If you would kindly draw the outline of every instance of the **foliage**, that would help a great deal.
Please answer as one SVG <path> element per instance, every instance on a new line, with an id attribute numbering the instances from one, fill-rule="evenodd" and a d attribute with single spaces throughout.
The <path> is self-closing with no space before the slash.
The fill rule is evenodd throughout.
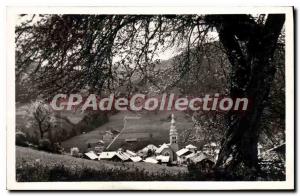
<path id="1" fill-rule="evenodd" d="M 40 100 L 37 100 L 31 104 L 29 108 L 29 115 L 38 128 L 41 140 L 42 139 L 44 138 L 45 133 L 48 133 L 50 136 L 51 128 L 51 127 L 55 119 L 54 118 L 53 113 L 50 108 L 49 105 L 45 104 L 44 102 Z"/>
<path id="2" fill-rule="evenodd" d="M 17 131 L 16 134 L 16 145 L 21 146 L 26 146 L 24 147 L 28 146 L 28 142 L 27 139 L 26 134 L 20 131 Z"/>
<path id="3" fill-rule="evenodd" d="M 129 86 L 135 74 L 141 74 L 147 76 L 154 71 L 155 59 L 157 55 L 164 47 L 183 46 L 187 46 L 188 50 L 193 47 L 199 46 L 204 41 L 209 30 L 203 20 L 203 16 L 193 15 L 38 15 L 27 16 L 22 15 L 23 23 L 16 27 L 16 41 L 17 47 L 16 54 L 17 78 L 26 68 L 29 65 L 35 64 L 35 69 L 31 76 L 38 86 L 44 97 L 53 93 L 65 92 L 66 93 L 78 91 L 87 86 L 91 92 L 101 92 L 101 90 L 114 89 L 125 84 Z M 39 20 L 34 22 L 35 17 Z"/>
<path id="4" fill-rule="evenodd" d="M 40 139 L 39 142 L 38 149 L 45 151 L 51 152 L 52 150 L 52 145 L 49 139 Z"/>
<path id="5" fill-rule="evenodd" d="M 70 149 L 70 153 L 72 155 L 70 156 L 79 157 L 79 149 L 76 147 L 74 147 Z"/>

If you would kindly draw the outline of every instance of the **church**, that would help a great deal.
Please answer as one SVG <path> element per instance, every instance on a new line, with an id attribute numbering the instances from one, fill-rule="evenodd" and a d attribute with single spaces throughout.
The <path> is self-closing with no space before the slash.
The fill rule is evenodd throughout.
<path id="1" fill-rule="evenodd" d="M 172 114 L 171 125 L 170 124 L 169 141 L 171 141 L 167 144 L 165 143 L 163 144 L 155 151 L 156 155 L 169 156 L 170 158 L 170 162 L 176 161 L 177 160 L 177 156 L 176 153 L 179 149 L 178 142 L 178 133 L 175 125 L 175 121 L 174 114 Z"/>

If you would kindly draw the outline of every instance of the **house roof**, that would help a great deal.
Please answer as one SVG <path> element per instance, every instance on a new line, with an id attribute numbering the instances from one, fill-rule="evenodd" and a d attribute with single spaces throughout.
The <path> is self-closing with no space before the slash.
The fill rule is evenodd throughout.
<path id="1" fill-rule="evenodd" d="M 198 163 L 206 159 L 212 162 L 215 162 L 212 160 L 207 156 L 203 153 L 202 152 L 198 153 L 200 152 L 196 153 L 196 156 L 192 157 L 191 156 L 191 160 L 195 163 Z"/>
<path id="2" fill-rule="evenodd" d="M 89 159 L 93 160 L 98 159 L 98 156 L 92 151 L 85 153 L 85 157 L 86 155 Z"/>
<path id="3" fill-rule="evenodd" d="M 128 160 L 130 157 L 130 155 L 126 153 L 122 152 L 119 152 L 112 151 L 108 152 L 102 152 L 99 157 L 100 161 L 102 159 L 111 159 L 115 156 L 116 156 L 120 159 L 124 161 Z"/>
<path id="4" fill-rule="evenodd" d="M 135 152 L 128 150 L 124 151 L 131 156 L 136 156 L 137 154 Z"/>
<path id="5" fill-rule="evenodd" d="M 107 131 L 104 132 L 111 135 L 113 135 L 112 131 L 111 130 L 107 130 Z"/>
<path id="6" fill-rule="evenodd" d="M 156 153 L 161 153 L 164 149 L 169 148 L 169 145 L 164 143 L 164 144 L 161 145 L 156 151 Z"/>
<path id="7" fill-rule="evenodd" d="M 151 144 L 148 145 L 144 148 L 147 148 L 151 150 L 157 150 L 158 149 L 155 145 Z"/>
<path id="8" fill-rule="evenodd" d="M 192 153 L 186 156 L 187 160 L 189 158 L 191 158 L 197 155 L 197 153 Z"/>
<path id="9" fill-rule="evenodd" d="M 155 158 L 151 157 L 149 157 L 145 159 L 144 162 L 152 163 L 157 164 L 158 162 Z"/>
<path id="10" fill-rule="evenodd" d="M 142 161 L 142 158 L 138 156 L 134 156 L 129 158 L 134 162 L 138 162 Z"/>
<path id="11" fill-rule="evenodd" d="M 179 156 L 179 157 L 189 153 L 192 153 L 189 149 L 185 148 L 182 149 L 176 152 L 177 156 Z"/>
<path id="12" fill-rule="evenodd" d="M 121 132 L 118 130 L 114 129 L 110 129 L 110 132 L 114 134 L 119 134 Z"/>
<path id="13" fill-rule="evenodd" d="M 203 160 L 207 158 L 208 157 L 203 154 L 201 154 L 196 156 L 195 156 L 192 158 L 193 162 L 198 163 L 196 162 L 201 162 Z"/>
<path id="14" fill-rule="evenodd" d="M 104 144 L 105 142 L 103 140 L 99 140 L 99 144 L 100 143 Z"/>
<path id="15" fill-rule="evenodd" d="M 126 153 L 122 152 L 117 152 L 116 154 L 121 160 L 125 161 L 129 159 L 130 159 L 130 155 Z"/>
<path id="16" fill-rule="evenodd" d="M 193 145 L 190 144 L 188 145 L 184 148 L 193 149 L 197 149 L 197 147 Z"/>
<path id="17" fill-rule="evenodd" d="M 109 152 L 104 152 L 100 153 L 99 158 L 100 159 L 109 159 L 113 158 L 116 154 L 116 152 L 114 151 L 107 151 Z"/>
<path id="18" fill-rule="evenodd" d="M 160 155 L 155 158 L 158 160 L 159 160 L 164 163 L 168 163 L 170 159 L 170 156 L 166 156 Z"/>
<path id="19" fill-rule="evenodd" d="M 145 153 L 149 151 L 149 150 L 156 151 L 158 149 L 155 145 L 151 144 L 148 145 L 142 149 L 140 151 Z"/>

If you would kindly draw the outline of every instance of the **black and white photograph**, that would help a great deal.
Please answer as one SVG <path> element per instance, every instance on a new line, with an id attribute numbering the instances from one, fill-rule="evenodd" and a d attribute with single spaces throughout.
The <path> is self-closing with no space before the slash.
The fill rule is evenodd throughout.
<path id="1" fill-rule="evenodd" d="M 8 188 L 14 190 L 74 189 L 83 190 L 210 190 L 239 189 L 294 190 L 294 92 L 293 7 L 248 7 L 219 9 L 215 8 L 156 8 L 68 7 L 52 7 L 12 8 L 8 9 L 8 84 L 7 170 Z"/>

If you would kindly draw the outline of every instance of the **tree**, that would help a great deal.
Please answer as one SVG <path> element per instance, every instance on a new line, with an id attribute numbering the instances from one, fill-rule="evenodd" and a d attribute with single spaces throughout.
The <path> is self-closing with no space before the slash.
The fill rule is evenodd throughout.
<path id="1" fill-rule="evenodd" d="M 222 147 L 218 158 L 217 165 L 232 170 L 237 168 L 244 169 L 249 169 L 254 171 L 258 170 L 257 146 L 259 131 L 260 120 L 267 102 L 271 86 L 274 76 L 276 70 L 273 64 L 273 57 L 277 44 L 278 39 L 285 20 L 285 15 L 281 14 L 270 14 L 265 21 L 263 15 L 256 21 L 245 15 L 235 16 L 207 16 L 206 21 L 216 27 L 219 34 L 220 40 L 224 47 L 229 60 L 232 66 L 231 75 L 230 97 L 248 97 L 252 102 L 252 108 L 246 114 L 242 115 L 231 112 L 228 115 L 228 128 L 226 132 L 225 138 L 222 143 Z"/>
<path id="2" fill-rule="evenodd" d="M 229 93 L 232 98 L 247 97 L 252 101 L 252 108 L 243 115 L 231 112 L 228 113 L 226 131 L 216 168 L 222 168 L 228 171 L 238 171 L 242 168 L 251 171 L 257 171 L 258 167 L 257 148 L 260 120 L 267 102 L 276 69 L 273 65 L 273 56 L 286 16 L 282 14 L 270 14 L 255 17 L 250 15 L 116 15 L 45 15 L 33 16 L 16 27 L 16 69 L 17 77 L 30 64 L 36 63 L 36 67 L 31 76 L 44 96 L 50 96 L 54 93 L 67 93 L 76 92 L 87 87 L 91 93 L 105 93 L 120 86 L 126 86 L 126 92 L 133 92 L 132 82 L 137 75 L 142 76 L 148 81 L 155 83 L 152 79 L 159 71 L 155 69 L 157 54 L 166 48 L 176 47 L 180 49 L 181 55 L 175 68 L 179 74 L 174 77 L 174 81 L 169 81 L 168 86 L 175 86 L 191 69 L 191 61 L 194 56 L 200 67 L 205 48 L 204 44 L 212 43 L 211 34 L 217 32 L 221 46 L 231 65 L 229 73 Z M 34 23 L 33 17 L 39 17 L 38 22 Z"/>
<path id="3" fill-rule="evenodd" d="M 37 126 L 39 131 L 40 137 L 42 139 L 44 139 L 44 134 L 47 133 L 48 133 L 48 135 L 51 130 L 51 126 L 52 114 L 49 107 L 44 103 L 41 101 L 37 101 L 33 103 L 32 104 L 30 108 L 31 115 L 34 122 Z"/>

